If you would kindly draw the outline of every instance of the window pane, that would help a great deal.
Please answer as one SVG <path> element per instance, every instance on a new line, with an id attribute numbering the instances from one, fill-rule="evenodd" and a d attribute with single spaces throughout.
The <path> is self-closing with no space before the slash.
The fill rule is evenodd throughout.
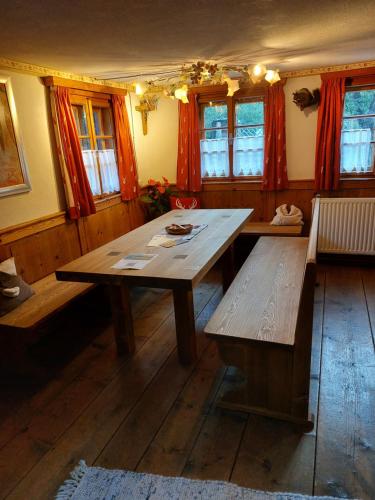
<path id="1" fill-rule="evenodd" d="M 265 127 L 262 126 L 258 127 L 239 127 L 235 129 L 235 137 L 257 137 L 262 136 L 263 138 L 264 132 L 264 128 Z"/>
<path id="2" fill-rule="evenodd" d="M 364 173 L 373 171 L 374 155 L 374 150 L 375 130 L 375 118 L 368 117 L 359 119 L 344 119 L 343 124 L 343 128 L 341 138 L 341 173 Z"/>
<path id="3" fill-rule="evenodd" d="M 216 139 L 227 138 L 228 136 L 228 129 L 218 129 L 214 130 L 208 130 L 204 131 L 204 135 L 203 133 L 205 139 Z"/>
<path id="4" fill-rule="evenodd" d="M 226 104 L 215 104 L 211 106 L 204 106 L 204 119 L 203 121 L 205 129 L 210 128 L 220 128 L 227 127 L 228 125 L 227 107 Z"/>
<path id="5" fill-rule="evenodd" d="M 215 139 L 203 139 L 200 141 L 201 161 L 201 167 L 202 177 L 229 177 L 229 155 L 228 140 L 226 136 L 225 138 Z M 227 136 L 227 129 L 226 134 Z"/>
<path id="6" fill-rule="evenodd" d="M 82 105 L 73 105 L 72 107 L 79 137 L 80 136 L 84 136 L 88 135 L 87 120 L 85 107 Z"/>
<path id="7" fill-rule="evenodd" d="M 237 102 L 235 106 L 235 125 L 256 125 L 264 123 L 264 106 L 262 101 L 258 102 Z"/>
<path id="8" fill-rule="evenodd" d="M 113 135 L 112 119 L 111 114 L 110 108 L 93 107 L 93 113 L 95 133 L 97 135 Z"/>
<path id="9" fill-rule="evenodd" d="M 110 149 L 114 149 L 114 140 L 112 139 L 97 139 L 97 149 L 100 150 Z"/>
<path id="10" fill-rule="evenodd" d="M 375 90 L 371 90 L 356 91 L 346 92 L 345 96 L 344 115 L 341 138 L 341 173 L 366 173 L 373 172 L 374 158 L 375 124 L 375 116 L 362 116 L 375 114 Z"/>
<path id="11" fill-rule="evenodd" d="M 84 150 L 90 150 L 91 148 L 90 140 L 88 139 L 80 139 L 81 149 Z"/>
<path id="12" fill-rule="evenodd" d="M 371 114 L 375 114 L 375 90 L 364 90 L 362 91 L 346 92 L 345 97 L 344 116 L 363 115 Z"/>

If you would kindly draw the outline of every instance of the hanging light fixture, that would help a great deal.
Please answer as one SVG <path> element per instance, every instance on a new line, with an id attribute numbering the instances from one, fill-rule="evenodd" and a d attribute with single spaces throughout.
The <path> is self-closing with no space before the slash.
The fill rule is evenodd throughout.
<path id="1" fill-rule="evenodd" d="M 265 80 L 269 82 L 272 85 L 277 82 L 281 79 L 277 70 L 268 70 L 265 75 Z"/>
<path id="2" fill-rule="evenodd" d="M 249 72 L 248 70 L 249 76 L 250 78 L 253 83 L 254 84 L 259 83 L 264 76 L 267 72 L 267 69 L 265 65 L 261 64 L 256 64 Z"/>
<path id="3" fill-rule="evenodd" d="M 177 99 L 180 99 L 184 104 L 189 103 L 189 101 L 187 95 L 188 88 L 186 84 L 183 85 L 175 90 L 174 95 Z"/>
<path id="4" fill-rule="evenodd" d="M 232 80 L 231 78 L 227 77 L 223 79 L 227 84 L 228 87 L 227 96 L 233 96 L 235 92 L 239 89 L 239 81 L 237 80 Z"/>
<path id="5" fill-rule="evenodd" d="M 145 93 L 146 90 L 143 84 L 139 83 L 136 83 L 135 86 L 135 91 L 136 95 L 141 96 Z"/>

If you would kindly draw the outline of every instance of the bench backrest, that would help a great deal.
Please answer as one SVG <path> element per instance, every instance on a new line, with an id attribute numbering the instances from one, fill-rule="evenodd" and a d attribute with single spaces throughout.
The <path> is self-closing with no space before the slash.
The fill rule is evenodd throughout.
<path id="1" fill-rule="evenodd" d="M 295 351 L 297 355 L 294 358 L 294 369 L 297 374 L 294 378 L 294 384 L 293 391 L 294 397 L 293 402 L 295 412 L 300 412 L 304 413 L 307 406 L 308 391 L 310 376 L 312 333 L 313 329 L 314 297 L 316 278 L 317 247 L 319 223 L 320 201 L 318 197 L 313 200 L 313 213 L 306 259 L 306 264 L 302 291 L 298 313 L 296 330 L 295 335 Z"/>

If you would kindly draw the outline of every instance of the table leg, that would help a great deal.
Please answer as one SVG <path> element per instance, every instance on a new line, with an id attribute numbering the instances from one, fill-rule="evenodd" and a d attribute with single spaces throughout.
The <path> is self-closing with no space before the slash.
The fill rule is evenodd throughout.
<path id="1" fill-rule="evenodd" d="M 221 258 L 222 274 L 223 288 L 223 292 L 226 292 L 233 280 L 235 276 L 234 251 L 234 246 L 235 245 L 231 244 L 224 253 Z"/>
<path id="2" fill-rule="evenodd" d="M 193 362 L 197 359 L 197 357 L 195 323 L 193 297 L 193 290 L 174 289 L 173 292 L 176 329 L 178 356 L 179 354 L 179 359 L 182 364 L 189 364 Z"/>
<path id="3" fill-rule="evenodd" d="M 131 354 L 135 351 L 135 347 L 133 325 L 129 287 L 124 284 L 119 285 L 109 285 L 113 323 L 115 338 L 117 346 L 117 351 L 119 355 Z"/>

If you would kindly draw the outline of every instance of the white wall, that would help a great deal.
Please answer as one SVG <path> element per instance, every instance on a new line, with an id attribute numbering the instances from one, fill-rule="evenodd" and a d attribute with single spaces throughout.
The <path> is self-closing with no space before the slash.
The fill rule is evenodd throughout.
<path id="1" fill-rule="evenodd" d="M 138 97 L 133 93 L 126 97 L 130 125 L 132 129 L 138 168 L 139 180 L 141 186 L 146 185 L 149 178 L 160 179 L 163 175 L 171 182 L 175 182 L 176 178 L 177 145 L 178 135 L 178 105 L 176 101 L 162 96 L 159 100 L 156 110 L 148 113 L 148 131 L 147 135 L 143 135 L 142 126 L 141 113 L 134 109 L 139 103 Z"/>
<path id="2" fill-rule="evenodd" d="M 53 132 L 50 128 L 50 118 L 48 92 L 39 78 L 5 70 L 0 70 L 1 77 L 10 77 L 17 111 L 20 131 L 26 160 L 28 167 L 32 191 L 0 198 L 0 228 L 9 226 L 58 212 L 64 208 L 64 199 L 62 193 L 62 187 L 59 169 L 53 153 Z"/>
<path id="3" fill-rule="evenodd" d="M 302 111 L 293 103 L 293 92 L 305 87 L 311 91 L 316 88 L 320 88 L 321 82 L 320 75 L 306 77 L 289 79 L 286 83 L 285 87 L 286 111 L 286 141 L 287 159 L 288 177 L 290 180 L 307 179 L 314 179 L 315 147 L 315 142 L 317 123 L 317 108 L 313 106 Z"/>

